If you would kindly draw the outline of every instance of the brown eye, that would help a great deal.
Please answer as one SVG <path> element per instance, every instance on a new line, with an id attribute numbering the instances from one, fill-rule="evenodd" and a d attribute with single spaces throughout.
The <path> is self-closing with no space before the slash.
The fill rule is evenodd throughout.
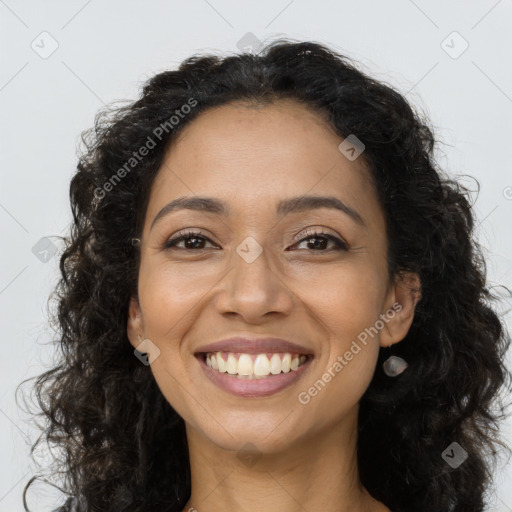
<path id="1" fill-rule="evenodd" d="M 179 247 L 179 249 L 188 250 L 202 250 L 205 248 L 200 245 L 206 242 L 212 243 L 207 237 L 203 236 L 200 232 L 194 231 L 189 231 L 185 232 L 181 232 L 175 237 L 167 241 L 164 246 L 165 249 L 171 249 L 177 247 L 177 243 L 178 244 L 184 241 L 185 245 L 184 247 Z"/>
<path id="2" fill-rule="evenodd" d="M 329 241 L 333 243 L 335 247 L 334 251 L 335 250 L 342 250 L 347 251 L 349 248 L 347 244 L 341 239 L 331 234 L 313 230 L 312 232 L 305 231 L 306 236 L 301 239 L 298 243 L 299 244 L 306 242 L 311 245 L 307 248 L 310 249 L 314 252 L 329 252 L 329 250 L 325 250 L 327 245 L 328 245 Z M 305 235 L 302 232 L 299 236 Z"/>

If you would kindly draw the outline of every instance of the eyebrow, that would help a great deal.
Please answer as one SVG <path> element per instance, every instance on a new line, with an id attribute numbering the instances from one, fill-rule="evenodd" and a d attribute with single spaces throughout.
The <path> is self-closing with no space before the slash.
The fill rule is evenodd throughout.
<path id="1" fill-rule="evenodd" d="M 323 196 L 302 195 L 293 198 L 282 200 L 278 203 L 276 213 L 278 217 L 283 217 L 288 214 L 308 211 L 323 208 L 334 209 L 344 213 L 362 226 L 366 226 L 363 220 L 359 213 L 339 199 L 332 196 Z M 207 197 L 195 196 L 191 197 L 187 196 L 182 196 L 170 202 L 160 210 L 153 220 L 150 229 L 151 230 L 156 223 L 165 216 L 176 210 L 183 209 L 224 216 L 230 216 L 231 210 L 226 203 L 218 199 Z"/>

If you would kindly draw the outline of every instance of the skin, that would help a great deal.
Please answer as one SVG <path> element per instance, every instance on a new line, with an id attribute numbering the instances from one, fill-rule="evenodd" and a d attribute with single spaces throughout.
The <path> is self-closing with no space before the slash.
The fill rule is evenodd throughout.
<path id="1" fill-rule="evenodd" d="M 387 242 L 384 217 L 362 157 L 350 162 L 337 147 L 342 141 L 320 114 L 288 99 L 261 107 L 235 103 L 207 110 L 187 125 L 169 149 L 151 191 L 142 233 L 138 297 L 131 298 L 127 327 L 130 343 L 135 347 L 148 337 L 160 352 L 150 367 L 161 392 L 186 423 L 192 478 L 192 494 L 183 511 L 214 512 L 232 510 L 279 512 L 311 511 L 333 512 L 382 512 L 390 509 L 372 498 L 359 480 L 356 454 L 358 403 L 373 377 L 379 349 L 404 339 L 413 318 L 420 278 L 412 273 L 390 280 L 386 260 Z M 243 333 L 286 338 L 306 346 L 316 355 L 300 381 L 268 398 L 241 398 L 222 391 L 207 379 L 193 354 L 201 345 Z M 297 395 L 311 387 L 349 348 L 360 332 L 373 325 L 396 301 L 403 307 L 365 346 L 307 405 L 298 402 Z M 340 211 L 323 208 L 276 218 L 275 207 L 278 201 L 304 194 L 335 196 L 357 211 L 366 225 L 362 226 Z M 227 217 L 188 210 L 177 210 L 162 218 L 150 229 L 153 219 L 166 204 L 179 196 L 210 196 L 226 201 L 234 213 Z M 351 249 L 336 251 L 333 243 L 320 238 L 321 250 L 308 243 L 309 236 L 293 237 L 309 227 L 343 238 Z M 178 244 L 178 248 L 164 250 L 165 242 L 185 228 L 197 228 L 209 241 Z M 264 251 L 250 264 L 240 257 L 235 248 L 251 235 Z M 237 456 L 247 442 L 256 446 L 256 462 L 249 466 Z"/>

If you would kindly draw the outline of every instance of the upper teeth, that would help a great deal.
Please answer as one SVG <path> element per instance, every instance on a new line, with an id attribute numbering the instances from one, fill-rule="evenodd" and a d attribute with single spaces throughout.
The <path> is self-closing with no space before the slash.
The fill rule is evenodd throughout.
<path id="1" fill-rule="evenodd" d="M 293 358 L 291 353 L 275 353 L 269 357 L 264 352 L 263 354 L 227 353 L 227 361 L 223 357 L 224 352 L 208 353 L 206 359 L 206 364 L 213 369 L 223 373 L 227 373 L 232 375 L 249 376 L 267 376 L 270 374 L 276 375 L 282 372 L 286 373 L 295 370 L 306 361 L 307 357 L 304 355 L 295 354 Z"/>

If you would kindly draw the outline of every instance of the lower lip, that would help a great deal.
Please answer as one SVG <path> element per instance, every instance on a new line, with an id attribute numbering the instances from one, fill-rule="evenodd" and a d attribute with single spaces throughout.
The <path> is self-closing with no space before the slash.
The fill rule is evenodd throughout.
<path id="1" fill-rule="evenodd" d="M 195 356 L 207 377 L 215 384 L 222 389 L 237 396 L 248 397 L 264 397 L 272 395 L 286 388 L 298 380 L 307 370 L 313 358 L 309 356 L 305 363 L 295 370 L 261 379 L 241 379 L 226 373 L 222 373 L 212 369 L 207 365 L 203 354 Z"/>

